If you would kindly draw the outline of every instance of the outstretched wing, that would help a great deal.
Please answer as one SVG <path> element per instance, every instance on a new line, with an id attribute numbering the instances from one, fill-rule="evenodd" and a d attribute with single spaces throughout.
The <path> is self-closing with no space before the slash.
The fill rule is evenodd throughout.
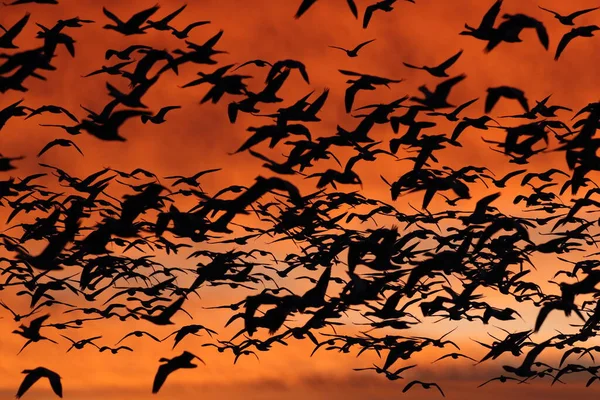
<path id="1" fill-rule="evenodd" d="M 438 68 L 445 70 L 446 69 L 452 66 L 458 59 L 462 54 L 463 52 L 462 48 L 460 51 L 439 65 Z"/>
<path id="2" fill-rule="evenodd" d="M 575 30 L 571 30 L 571 31 L 566 33 L 561 39 L 557 47 L 557 49 L 555 55 L 555 60 L 558 60 L 560 56 L 570 42 L 572 40 L 579 35 L 577 33 Z"/>
<path id="3" fill-rule="evenodd" d="M 135 26 L 141 26 L 150 17 L 160 8 L 157 4 L 155 6 L 139 12 L 135 14 L 131 17 L 127 23 L 132 25 Z"/>
<path id="4" fill-rule="evenodd" d="M 298 9 L 294 17 L 294 18 L 299 19 L 311 6 L 315 4 L 317 0 L 303 0 Z"/>

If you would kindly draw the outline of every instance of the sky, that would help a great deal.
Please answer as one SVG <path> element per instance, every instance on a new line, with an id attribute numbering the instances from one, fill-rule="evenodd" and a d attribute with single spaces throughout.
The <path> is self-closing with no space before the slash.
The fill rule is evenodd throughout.
<path id="1" fill-rule="evenodd" d="M 210 24 L 195 29 L 188 40 L 200 44 L 222 29 L 225 33 L 216 48 L 228 52 L 217 56 L 218 66 L 184 65 L 178 75 L 167 73 L 144 99 L 152 111 L 171 104 L 183 106 L 167 115 L 167 125 L 143 125 L 137 121 L 127 123 L 122 131 L 127 142 L 103 142 L 85 134 L 75 138 L 85 157 L 69 149 L 53 149 L 39 159 L 34 156 L 50 139 L 64 135 L 62 131 L 39 127 L 39 123 L 66 123 L 64 117 L 48 115 L 9 121 L 0 134 L 0 153 L 6 156 L 25 156 L 16 169 L 0 177 L 21 176 L 40 171 L 38 161 L 55 165 L 81 177 L 107 166 L 125 171 L 140 166 L 163 176 L 177 174 L 188 175 L 207 168 L 223 168 L 201 180 L 207 192 L 231 184 L 246 184 L 259 175 L 270 175 L 257 160 L 246 154 L 231 155 L 248 136 L 247 128 L 262 122 L 255 117 L 242 114 L 235 125 L 227 120 L 227 98 L 217 104 L 198 104 L 208 87 L 180 88 L 200 71 L 211 71 L 219 66 L 255 59 L 269 60 L 298 59 L 306 65 L 311 85 L 307 85 L 295 70 L 281 92 L 286 105 L 315 90 L 315 96 L 327 87 L 331 93 L 320 115 L 322 122 L 310 128 L 315 136 L 334 134 L 337 125 L 352 128 L 357 122 L 345 113 L 343 100 L 346 78 L 338 72 L 339 68 L 406 81 L 397 85 L 359 94 L 354 106 L 390 101 L 415 92 L 420 85 L 434 86 L 439 80 L 401 64 L 434 65 L 463 49 L 463 55 L 450 70 L 451 77 L 464 73 L 469 77 L 452 91 L 450 102 L 456 105 L 477 97 L 481 99 L 469 111 L 474 116 L 482 115 L 486 88 L 503 85 L 523 88 L 531 103 L 552 94 L 552 103 L 578 109 L 598 99 L 598 73 L 600 38 L 574 40 L 557 63 L 552 58 L 561 35 L 570 30 L 536 6 L 540 5 L 565 13 L 599 5 L 593 0 L 504 1 L 504 12 L 529 14 L 543 21 L 550 34 L 550 51 L 545 51 L 532 30 L 522 33 L 523 43 L 503 43 L 489 55 L 482 52 L 486 43 L 458 34 L 466 23 L 476 25 L 493 2 L 464 0 L 416 0 L 416 5 L 398 0 L 393 13 L 376 13 L 367 29 L 354 19 L 343 0 L 320 0 L 299 20 L 293 19 L 299 0 L 190 0 L 187 9 L 172 23 L 179 29 L 196 20 L 211 20 Z M 195 370 L 175 372 L 158 395 L 151 395 L 150 388 L 160 357 L 179 355 L 184 345 L 172 351 L 170 341 L 159 345 L 133 338 L 134 353 L 113 355 L 101 354 L 92 348 L 65 353 L 68 343 L 56 335 L 61 345 L 37 344 L 16 355 L 23 341 L 10 333 L 17 326 L 6 312 L 0 320 L 0 400 L 13 398 L 23 369 L 43 365 L 62 374 L 66 399 L 172 399 L 302 399 L 418 399 L 439 398 L 438 392 L 416 390 L 402 395 L 401 391 L 409 377 L 436 380 L 450 399 L 546 398 L 563 400 L 568 394 L 583 399 L 596 398 L 598 389 L 571 379 L 569 386 L 550 387 L 548 381 L 523 385 L 496 383 L 477 390 L 475 386 L 498 374 L 506 359 L 474 368 L 469 361 L 445 361 L 433 367 L 429 364 L 441 353 L 429 352 L 414 360 L 421 368 L 418 374 L 407 373 L 405 380 L 390 382 L 374 373 L 351 371 L 379 361 L 375 357 L 319 351 L 311 358 L 312 344 L 291 341 L 287 347 L 259 354 L 260 360 L 244 356 L 234 366 L 232 354 L 219 354 L 211 347 L 201 347 L 210 337 L 187 338 L 184 344 L 207 362 Z M 70 32 L 76 40 L 76 55 L 73 59 L 62 47 L 53 63 L 58 70 L 44 72 L 47 81 L 28 79 L 26 93 L 9 92 L 1 96 L 0 109 L 24 97 L 26 105 L 58 104 L 84 118 L 80 105 L 99 111 L 107 103 L 106 76 L 81 77 L 105 64 L 104 51 L 142 43 L 161 49 L 180 49 L 186 45 L 167 33 L 151 31 L 144 35 L 128 37 L 101 28 L 108 20 L 102 13 L 103 5 L 122 18 L 155 4 L 146 0 L 61 0 L 59 6 L 0 6 L 0 24 L 8 27 L 30 11 L 31 21 L 15 42 L 22 50 L 37 45 L 35 22 L 51 27 L 58 19 L 79 16 L 96 22 Z M 449 165 L 486 165 L 499 176 L 515 169 L 503 156 L 490 151 L 477 130 L 463 132 L 462 148 L 444 152 L 443 159 Z M 201 298 L 185 305 L 197 322 L 223 333 L 228 315 L 201 308 L 241 299 L 239 294 L 211 288 Z M 128 331 L 150 328 L 147 323 L 129 321 L 125 324 L 112 320 L 86 326 L 85 333 L 71 332 L 67 335 L 102 335 L 102 342 L 113 344 Z M 388 188 L 379 176 L 383 170 L 365 163 L 357 166 L 366 196 L 389 199 Z M 480 326 L 461 326 L 452 335 L 463 352 L 477 358 L 484 350 L 468 338 L 499 330 Z M 565 167 L 564 154 L 548 153 L 535 158 L 529 168 Z M 377 39 L 352 59 L 327 45 L 350 48 L 369 39 Z M 0 291 L 0 299 L 17 309 L 27 310 L 24 298 Z M 259 88 L 266 71 L 250 66 L 241 71 L 254 76 L 249 86 Z M 498 103 L 494 115 L 519 113 L 518 104 L 509 101 Z M 391 177 L 399 176 L 407 164 L 389 161 L 382 174 Z M 40 399 L 52 397 L 46 383 L 36 386 L 25 396 Z M 177 0 L 160 0 L 159 17 L 185 4 Z M 427 326 L 425 334 L 440 335 L 457 326 L 445 323 Z M 509 207 L 521 187 L 509 187 L 497 205 Z M 375 126 L 372 136 L 385 141 L 393 136 L 388 126 Z M 600 11 L 576 19 L 581 26 L 600 22 Z M 567 326 L 561 315 L 549 319 L 547 330 Z M 399 198 L 398 209 L 420 202 L 420 197 Z M 501 131 L 485 133 L 488 139 L 502 140 Z M 540 258 L 537 262 L 554 267 L 555 258 Z M 506 324 L 507 329 L 521 329 L 525 321 Z M 530 321 L 536 310 L 523 310 L 524 320 Z M 174 328 L 153 330 L 160 336 L 167 336 Z M 110 81 L 126 91 L 126 84 L 111 76 Z M 180 256 L 165 261 L 192 265 Z M 370 1 L 356 0 L 361 14 Z M 284 255 L 287 245 L 274 245 L 273 250 Z M 445 208 L 443 199 L 435 199 L 432 208 Z M 487 193 L 483 187 L 472 195 L 476 200 Z M 185 315 L 177 315 L 177 323 L 190 323 Z M 264 153 L 277 157 L 280 149 Z"/>

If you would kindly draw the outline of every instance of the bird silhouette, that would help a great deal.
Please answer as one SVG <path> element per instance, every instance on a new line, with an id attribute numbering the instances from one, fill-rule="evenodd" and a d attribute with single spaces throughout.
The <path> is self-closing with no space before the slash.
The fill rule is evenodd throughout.
<path id="1" fill-rule="evenodd" d="M 16 398 L 20 398 L 38 381 L 43 378 L 47 378 L 53 391 L 58 397 L 62 398 L 63 394 L 63 390 L 61 381 L 61 377 L 55 372 L 48 369 L 44 367 L 39 367 L 32 369 L 26 369 L 21 372 L 26 375 L 21 384 L 16 394 Z"/>
<path id="2" fill-rule="evenodd" d="M 161 388 L 164 384 L 168 376 L 179 369 L 190 369 L 197 368 L 197 365 L 192 363 L 195 359 L 201 361 L 204 365 L 204 361 L 190 352 L 184 351 L 182 354 L 171 359 L 165 358 L 161 358 L 159 361 L 163 363 L 159 367 L 155 376 L 152 388 L 152 393 L 158 393 Z"/>
<path id="3" fill-rule="evenodd" d="M 370 43 L 371 43 L 377 39 L 372 39 L 361 43 L 352 49 L 351 50 L 336 46 L 328 46 L 331 48 L 338 49 L 343 51 L 346 52 L 347 56 L 351 58 L 356 57 L 358 56 L 358 52 L 365 46 Z"/>

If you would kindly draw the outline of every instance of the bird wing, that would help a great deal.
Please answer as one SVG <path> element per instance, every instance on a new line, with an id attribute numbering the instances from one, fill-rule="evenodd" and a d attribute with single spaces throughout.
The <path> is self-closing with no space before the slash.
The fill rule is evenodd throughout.
<path id="1" fill-rule="evenodd" d="M 279 61 L 274 63 L 269 71 L 265 80 L 267 83 L 272 81 L 276 75 L 280 72 L 283 67 L 281 61 Z"/>
<path id="2" fill-rule="evenodd" d="M 462 48 L 461 50 L 451 57 L 442 63 L 438 66 L 436 68 L 442 69 L 444 70 L 452 66 L 458 59 L 462 54 L 463 52 Z"/>
<path id="3" fill-rule="evenodd" d="M 546 8 L 539 6 L 537 6 L 541 9 L 552 14 L 556 17 L 558 17 L 561 15 L 556 12 Z"/>
<path id="4" fill-rule="evenodd" d="M 158 118 L 164 118 L 167 113 L 168 112 L 172 110 L 179 109 L 182 107 L 180 106 L 168 106 L 161 108 L 161 109 L 157 115 Z"/>
<path id="5" fill-rule="evenodd" d="M 456 115 L 457 115 L 462 111 L 472 104 L 478 100 L 478 98 L 476 98 L 466 102 L 455 108 L 454 113 Z"/>
<path id="6" fill-rule="evenodd" d="M 546 319 L 552 310 L 556 309 L 556 305 L 552 303 L 548 303 L 541 308 L 536 319 L 535 325 L 534 332 L 538 332 Z"/>
<path id="7" fill-rule="evenodd" d="M 70 119 L 77 123 L 79 123 L 79 121 L 74 114 L 73 114 L 68 110 L 62 107 L 59 107 L 62 113 L 69 117 Z"/>
<path id="8" fill-rule="evenodd" d="M 450 91 L 453 87 L 454 86 L 466 78 L 466 74 L 461 74 L 461 75 L 451 78 L 448 79 L 437 85 L 435 90 L 435 94 L 439 96 L 441 96 L 445 98 L 449 95 Z"/>
<path id="9" fill-rule="evenodd" d="M 63 390 L 60 376 L 56 373 L 51 371 L 49 371 L 48 377 L 51 387 L 54 392 L 58 397 L 62 398 L 63 394 Z"/>
<path id="10" fill-rule="evenodd" d="M 41 376 L 35 372 L 31 372 L 26 375 L 17 391 L 16 398 L 20 398 L 39 380 Z"/>
<path id="11" fill-rule="evenodd" d="M 121 24 L 122 22 L 116 15 L 111 12 L 105 7 L 103 7 L 103 11 L 104 15 L 118 24 Z"/>
<path id="12" fill-rule="evenodd" d="M 195 28 L 201 26 L 208 24 L 210 24 L 210 21 L 196 21 L 196 22 L 189 24 L 182 32 L 182 33 L 189 34 L 190 31 Z"/>
<path id="13" fill-rule="evenodd" d="M 492 6 L 486 13 L 482 19 L 478 29 L 483 29 L 487 28 L 490 29 L 492 28 L 499 13 L 502 5 L 503 0 L 497 0 Z"/>
<path id="14" fill-rule="evenodd" d="M 570 42 L 572 40 L 576 37 L 578 36 L 578 32 L 574 29 L 564 34 L 559 43 L 555 54 L 555 60 L 558 60 L 560 56 L 566 47 Z"/>
<path id="15" fill-rule="evenodd" d="M 298 68 L 300 72 L 301 75 L 306 82 L 306 83 L 310 84 L 309 76 L 308 75 L 305 65 L 301 64 L 300 65 Z"/>
<path id="16" fill-rule="evenodd" d="M 353 52 L 357 52 L 362 48 L 368 44 L 376 40 L 377 39 L 374 39 L 366 41 L 362 43 L 361 43 L 354 48 L 353 51 Z"/>
<path id="17" fill-rule="evenodd" d="M 528 101 L 523 92 L 519 92 L 518 97 L 517 95 L 517 100 L 526 112 L 529 112 L 530 108 L 529 107 Z"/>
<path id="18" fill-rule="evenodd" d="M 207 47 L 211 48 L 215 46 L 218 42 L 224 33 L 224 30 L 220 30 L 218 33 L 209 39 L 204 43 L 203 47 Z"/>
<path id="19" fill-rule="evenodd" d="M 323 92 L 305 111 L 309 114 L 314 115 L 321 110 L 327 99 L 329 94 L 329 89 L 325 88 Z M 310 135 L 310 132 L 307 133 Z"/>
<path id="20" fill-rule="evenodd" d="M 423 67 L 419 67 L 405 62 L 403 62 L 404 65 L 409 68 L 416 69 L 423 69 Z"/>
<path id="21" fill-rule="evenodd" d="M 535 28 L 537 35 L 541 43 L 544 47 L 547 50 L 549 46 L 549 38 L 547 30 L 542 22 L 537 21 Z"/>
<path id="22" fill-rule="evenodd" d="M 444 398 L 445 396 L 445 395 L 440 386 L 436 383 L 434 383 L 433 386 L 435 386 L 441 394 Z"/>
<path id="23" fill-rule="evenodd" d="M 363 76 L 363 74 L 354 72 L 352 71 L 339 69 L 339 72 L 343 74 L 343 75 L 352 76 Z"/>
<path id="24" fill-rule="evenodd" d="M 461 120 L 456 126 L 452 134 L 451 139 L 452 142 L 455 142 L 463 131 L 469 126 L 469 122 L 464 120 Z"/>
<path id="25" fill-rule="evenodd" d="M 134 26 L 139 26 L 146 22 L 146 20 L 154 14 L 160 7 L 157 5 L 139 12 L 133 15 L 127 22 L 127 24 L 130 24 Z"/>
<path id="26" fill-rule="evenodd" d="M 358 10 L 356 4 L 354 0 L 347 0 L 348 7 L 349 7 L 352 13 L 355 18 L 358 18 Z"/>
<path id="27" fill-rule="evenodd" d="M 487 95 L 485 105 L 485 112 L 486 114 L 490 113 L 500 98 L 500 93 L 497 89 L 491 88 L 490 88 Z"/>
<path id="28" fill-rule="evenodd" d="M 78 147 L 76 143 L 71 140 L 67 140 L 67 142 L 77 150 L 82 156 L 84 155 L 80 148 Z"/>
<path id="29" fill-rule="evenodd" d="M 167 24 L 170 22 L 184 10 L 187 6 L 187 4 L 185 4 L 173 12 L 162 19 L 160 21 L 161 23 L 165 23 Z"/>
<path id="30" fill-rule="evenodd" d="M 352 111 L 352 107 L 357 91 L 358 93 L 358 87 L 357 89 L 356 85 L 352 85 L 346 89 L 345 94 L 345 108 L 347 113 L 349 113 Z"/>
<path id="31" fill-rule="evenodd" d="M 568 174 L 561 170 L 554 168 L 553 168 L 545 172 L 548 174 L 552 174 L 556 173 L 561 174 L 565 176 L 569 176 Z"/>
<path id="32" fill-rule="evenodd" d="M 14 39 L 23 29 L 27 23 L 30 17 L 30 13 L 26 13 L 25 16 L 9 29 L 6 32 L 3 36 L 4 38 L 5 39 L 9 38 Z"/>
<path id="33" fill-rule="evenodd" d="M 61 139 L 55 139 L 46 144 L 38 154 L 37 157 L 39 157 L 53 147 L 59 144 L 59 140 Z"/>
<path id="34" fill-rule="evenodd" d="M 594 7 L 596 8 L 591 8 L 578 11 L 574 12 L 566 18 L 573 19 L 584 14 L 600 9 L 600 7 Z"/>
<path id="35" fill-rule="evenodd" d="M 238 114 L 239 108 L 238 104 L 234 102 L 233 102 L 228 105 L 228 107 L 227 112 L 229 120 L 231 123 L 235 123 Z"/>
<path id="36" fill-rule="evenodd" d="M 298 9 L 294 17 L 294 18 L 298 19 L 314 4 L 315 4 L 317 0 L 303 0 Z"/>
<path id="37" fill-rule="evenodd" d="M 160 365 L 158 369 L 153 382 L 152 393 L 157 394 L 160 389 L 166 380 L 169 374 L 174 371 L 173 367 L 167 363 Z"/>
<path id="38" fill-rule="evenodd" d="M 207 174 L 220 171 L 222 169 L 220 168 L 213 168 L 215 169 L 210 169 L 201 171 L 195 174 L 192 178 L 195 180 Z"/>
<path id="39" fill-rule="evenodd" d="M 527 170 L 517 170 L 509 173 L 501 179 L 506 183 L 510 178 L 511 178 L 519 175 L 525 172 L 527 172 Z"/>
<path id="40" fill-rule="evenodd" d="M 376 6 L 378 5 L 374 4 L 369 6 L 365 9 L 365 11 L 363 19 L 363 28 L 366 29 L 372 17 L 373 12 L 379 8 Z"/>
<path id="41" fill-rule="evenodd" d="M 412 381 L 407 384 L 402 391 L 404 393 L 411 389 L 415 384 L 419 384 L 421 382 L 416 380 L 414 381 Z"/>

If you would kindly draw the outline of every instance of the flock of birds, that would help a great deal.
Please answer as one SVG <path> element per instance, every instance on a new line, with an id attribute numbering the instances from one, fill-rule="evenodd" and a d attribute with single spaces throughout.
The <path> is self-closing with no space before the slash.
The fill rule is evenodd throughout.
<path id="1" fill-rule="evenodd" d="M 181 106 L 170 105 L 151 113 L 143 99 L 164 74 L 177 74 L 184 65 L 213 67 L 182 87 L 211 86 L 201 102 L 227 103 L 226 112 L 233 125 L 241 113 L 271 117 L 272 123 L 247 128 L 248 136 L 235 153 L 246 152 L 261 160 L 266 171 L 247 186 L 232 185 L 210 195 L 199 186 L 202 176 L 219 173 L 219 169 L 203 170 L 192 176 L 171 176 L 161 179 L 146 169 L 127 171 L 106 168 L 82 178 L 43 162 L 43 173 L 0 180 L 0 201 L 9 214 L 1 239 L 0 288 L 31 299 L 28 312 L 15 311 L 5 299 L 0 304 L 19 326 L 13 333 L 23 338 L 22 351 L 41 342 L 56 343 L 58 331 L 73 352 L 90 346 L 111 354 L 135 350 L 128 344 L 137 338 L 162 342 L 154 333 L 138 330 L 129 333 L 113 346 L 100 343 L 102 336 L 72 339 L 88 321 L 107 319 L 146 321 L 149 326 L 172 325 L 174 315 L 188 312 L 182 307 L 205 286 L 224 286 L 247 294 L 236 303 L 217 306 L 234 314 L 226 324 L 241 327 L 232 338 L 204 344 L 240 358 L 285 346 L 292 340 L 310 340 L 316 350 L 375 352 L 383 361 L 369 368 L 391 380 L 403 379 L 402 373 L 417 365 L 399 365 L 428 348 L 452 349 L 436 361 L 470 359 L 478 364 L 505 356 L 524 359 L 503 365 L 503 374 L 483 383 L 514 381 L 524 384 L 535 378 L 550 378 L 553 384 L 573 374 L 586 376 L 588 386 L 600 378 L 600 367 L 592 363 L 600 348 L 589 344 L 600 329 L 600 263 L 595 252 L 572 262 L 566 255 L 594 250 L 598 220 L 588 216 L 598 211 L 600 190 L 589 176 L 600 169 L 598 129 L 600 125 L 600 103 L 591 103 L 577 111 L 551 103 L 550 96 L 530 104 L 523 90 L 510 86 L 488 87 L 482 115 L 463 116 L 478 99 L 455 106 L 448 102 L 453 88 L 467 79 L 464 74 L 449 76 L 463 50 L 436 66 L 403 65 L 442 79 L 433 89 L 423 85 L 420 96 L 404 96 L 388 103 L 354 106 L 362 91 L 371 91 L 403 81 L 340 69 L 347 82 L 345 112 L 361 111 L 356 126 L 315 138 L 309 129 L 328 100 L 329 90 L 288 102 L 277 95 L 292 72 L 310 83 L 308 68 L 299 60 L 256 60 L 213 68 L 223 30 L 199 44 L 188 38 L 209 21 L 199 21 L 183 27 L 176 23 L 185 5 L 159 20 L 158 4 L 126 19 L 103 8 L 107 29 L 128 37 L 156 29 L 185 42 L 186 50 L 159 50 L 143 44 L 105 51 L 108 63 L 85 76 L 111 75 L 130 84 L 129 93 L 105 83 L 111 99 L 100 113 L 87 109 L 85 119 L 58 105 L 28 107 L 25 98 L 0 110 L 0 130 L 14 118 L 30 119 L 47 113 L 64 115 L 71 124 L 42 126 L 62 129 L 67 137 L 55 138 L 40 150 L 38 157 L 56 147 L 71 147 L 83 155 L 73 138 L 84 133 L 105 141 L 124 141 L 124 123 L 138 118 L 142 124 L 161 124 Z M 11 51 L 0 55 L 0 92 L 26 91 L 29 78 L 43 79 L 60 47 L 75 55 L 72 31 L 96 22 L 77 17 L 58 21 L 51 29 L 38 23 L 41 46 L 26 50 L 18 49 L 19 35 L 30 19 L 29 12 L 0 35 L 0 48 Z M 500 177 L 484 166 L 449 167 L 438 161 L 440 151 L 459 146 L 465 130 L 504 131 L 504 141 L 483 140 L 512 164 L 525 165 L 539 154 L 551 151 L 564 153 L 568 168 L 534 172 L 524 167 Z M 462 321 L 486 325 L 519 319 L 519 311 L 498 304 L 506 301 L 539 308 L 535 322 L 528 329 L 491 336 L 493 341 L 477 341 L 488 352 L 480 361 L 464 355 L 453 340 L 409 334 L 426 320 Z M 475 28 L 467 23 L 461 33 L 485 43 L 486 53 L 505 43 L 521 42 L 520 32 L 533 28 L 546 50 L 550 40 L 543 21 L 529 15 L 501 13 L 502 0 L 496 0 Z M 353 167 L 385 157 L 399 161 L 398 153 L 407 154 L 404 173 L 393 181 L 381 177 L 389 185 L 391 202 L 367 198 L 356 188 L 363 183 Z M 200 357 L 186 350 L 173 358 L 161 358 L 151 391 L 156 394 L 175 370 L 197 367 Z M 535 268 L 533 258 L 545 254 L 573 266 L 557 272 L 551 285 L 541 286 L 529 275 Z M 41 366 L 27 370 L 16 397 L 20 397 L 39 380 L 47 377 L 56 396 L 63 397 L 60 374 Z M 549 314 L 577 317 L 570 332 L 559 332 L 542 341 L 533 341 Z M 512 203 L 523 212 L 512 216 L 493 206 L 509 183 L 522 187 Z M 518 123 L 502 125 L 490 116 L 498 102 L 514 101 L 524 112 L 509 117 Z M 556 60 L 575 39 L 592 36 L 599 26 L 578 26 L 563 35 L 555 51 Z M 173 349 L 191 335 L 217 336 L 215 328 L 191 323 L 175 330 Z M 197 268 L 179 268 L 156 262 L 156 253 L 176 254 L 187 249 Z M 395 0 L 383 0 L 365 8 L 363 26 L 373 23 L 380 12 L 392 12 Z M 370 328 L 355 334 L 338 333 L 342 317 L 352 314 Z M 407 213 L 396 208 L 400 197 L 410 193 L 422 193 L 421 208 Z M 266 69 L 264 85 L 252 92 L 245 82 L 253 76 L 236 74 L 235 70 Z M 283 256 L 258 247 L 257 240 L 289 243 L 290 251 Z M 585 9 L 565 16 L 540 6 L 565 26 L 575 25 L 577 17 L 598 9 Z M 374 126 L 389 125 L 396 136 L 385 144 L 370 135 Z M 456 209 L 484 186 L 494 189 L 466 212 Z M 273 160 L 257 150 L 260 145 L 288 151 L 283 161 Z M 292 180 L 300 175 L 317 185 L 314 191 L 304 194 Z M 298 294 L 283 285 L 289 279 L 308 281 L 309 289 Z M 553 366 L 539 359 L 553 349 L 564 352 L 559 364 Z M 405 392 L 416 386 L 443 391 L 435 382 L 413 380 L 404 387 Z M 12 171 L 20 157 L 1 157 L 0 173 Z M 452 133 L 428 134 L 440 121 L 455 124 Z M 447 209 L 433 213 L 427 209 L 435 197 L 445 198 Z M 374 39 L 349 49 L 333 46 L 353 58 Z M 8 5 L 60 3 L 56 0 L 18 0 Z M 303 0 L 295 17 L 300 18 L 317 0 Z M 260 114 L 263 105 L 288 103 L 271 114 Z M 57 322 L 49 314 L 59 309 L 70 320 Z M 482 291 L 501 294 L 502 301 L 487 300 Z M 340 165 L 316 173 L 323 160 Z M 182 200 L 196 204 L 187 211 L 175 204 Z M 57 187 L 40 184 L 41 179 L 56 178 Z M 346 0 L 353 15 L 359 16 L 354 0 Z M 343 164 L 340 154 L 351 155 Z M 77 300 L 65 301 L 66 292 Z M 570 205 L 560 197 L 570 195 Z"/>

